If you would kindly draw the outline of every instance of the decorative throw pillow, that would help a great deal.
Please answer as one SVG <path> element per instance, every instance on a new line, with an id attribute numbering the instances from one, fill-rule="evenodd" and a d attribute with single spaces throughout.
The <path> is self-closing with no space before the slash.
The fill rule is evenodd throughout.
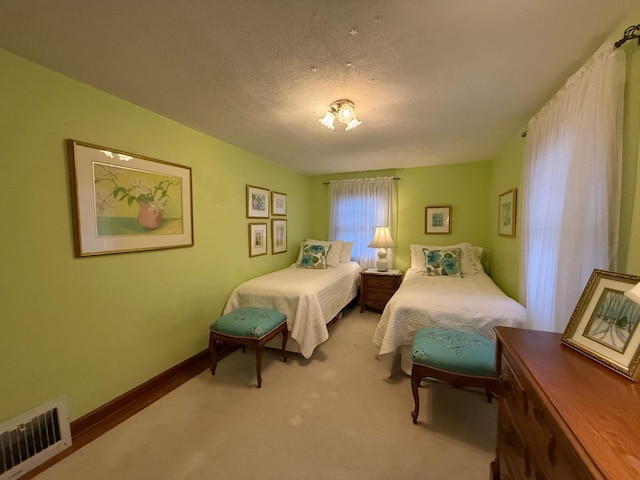
<path id="1" fill-rule="evenodd" d="M 424 274 L 432 276 L 441 276 L 462 277 L 459 266 L 460 248 L 442 249 L 427 249 L 423 249 L 425 257 L 425 267 Z"/>
<path id="2" fill-rule="evenodd" d="M 326 256 L 328 248 L 322 245 L 303 243 L 301 246 L 301 256 L 298 265 L 299 268 L 320 269 L 326 269 Z"/>
<path id="3" fill-rule="evenodd" d="M 458 259 L 459 270 L 462 275 L 464 275 L 479 273 L 472 263 L 472 245 L 467 242 L 450 245 L 432 245 L 410 244 L 411 259 L 411 267 L 421 271 L 425 270 L 425 256 L 423 249 L 445 250 L 459 248 L 460 252 Z"/>
<path id="4" fill-rule="evenodd" d="M 328 241 L 306 238 L 305 243 L 309 244 L 322 245 L 326 247 L 326 266 L 337 266 L 340 262 L 340 257 L 343 244 L 341 241 Z"/>

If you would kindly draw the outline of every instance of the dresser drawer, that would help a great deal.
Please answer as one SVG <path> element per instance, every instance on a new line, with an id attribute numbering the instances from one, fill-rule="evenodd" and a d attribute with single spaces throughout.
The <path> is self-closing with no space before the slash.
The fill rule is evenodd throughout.
<path id="1" fill-rule="evenodd" d="M 528 413 L 521 422 L 522 430 L 526 432 L 526 441 L 530 448 L 532 456 L 535 460 L 533 467 L 533 471 L 537 478 L 572 480 L 579 480 L 591 477 L 588 472 L 571 446 L 560 428 L 540 398 L 532 391 L 528 395 L 529 409 Z"/>
<path id="2" fill-rule="evenodd" d="M 499 409 L 499 426 L 497 438 L 497 446 L 500 453 L 499 459 L 500 479 L 520 480 L 527 478 L 530 474 L 531 470 L 530 465 L 530 455 L 523 435 L 513 418 L 509 407 L 502 399 Z"/>

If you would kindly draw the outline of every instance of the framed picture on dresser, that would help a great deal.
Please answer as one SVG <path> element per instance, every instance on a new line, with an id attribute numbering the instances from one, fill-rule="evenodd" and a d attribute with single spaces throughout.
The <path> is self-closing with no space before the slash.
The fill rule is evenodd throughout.
<path id="1" fill-rule="evenodd" d="M 595 269 L 592 274 L 581 296 L 562 337 L 562 343 L 586 355 L 632 380 L 638 381 L 640 374 L 640 330 L 637 326 L 640 322 L 640 305 L 623 294 L 640 282 L 640 277 L 626 274 Z"/>

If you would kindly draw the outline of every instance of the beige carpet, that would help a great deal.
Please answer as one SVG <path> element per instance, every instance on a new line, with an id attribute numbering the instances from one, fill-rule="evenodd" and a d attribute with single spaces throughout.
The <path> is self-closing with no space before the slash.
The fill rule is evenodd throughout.
<path id="1" fill-rule="evenodd" d="M 275 350 L 266 350 L 263 360 L 263 387 L 256 389 L 254 353 L 238 351 L 222 361 L 215 376 L 206 371 L 38 476 L 36 480 L 230 479 L 295 480 L 456 479 L 488 479 L 490 462 L 494 457 L 497 407 L 495 399 L 490 405 L 481 391 L 457 390 L 442 384 L 427 383 L 420 389 L 421 409 L 418 425 L 413 425 L 410 414 L 413 404 L 409 378 L 399 372 L 388 378 L 385 364 L 376 359 L 376 350 L 371 341 L 379 315 L 354 308 L 330 329 L 331 338 L 318 348 L 310 361 L 291 353 L 288 363 L 283 363 Z"/>

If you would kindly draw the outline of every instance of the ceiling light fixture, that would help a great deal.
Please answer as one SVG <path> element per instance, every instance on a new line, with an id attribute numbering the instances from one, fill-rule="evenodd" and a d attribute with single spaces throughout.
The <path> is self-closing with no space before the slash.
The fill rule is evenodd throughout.
<path id="1" fill-rule="evenodd" d="M 350 100 L 344 99 L 334 101 L 330 105 L 330 107 L 324 117 L 319 119 L 319 122 L 331 130 L 335 128 L 333 124 L 336 119 L 340 122 L 346 125 L 345 131 L 348 131 L 362 124 L 363 123 L 356 118 L 354 103 Z"/>

